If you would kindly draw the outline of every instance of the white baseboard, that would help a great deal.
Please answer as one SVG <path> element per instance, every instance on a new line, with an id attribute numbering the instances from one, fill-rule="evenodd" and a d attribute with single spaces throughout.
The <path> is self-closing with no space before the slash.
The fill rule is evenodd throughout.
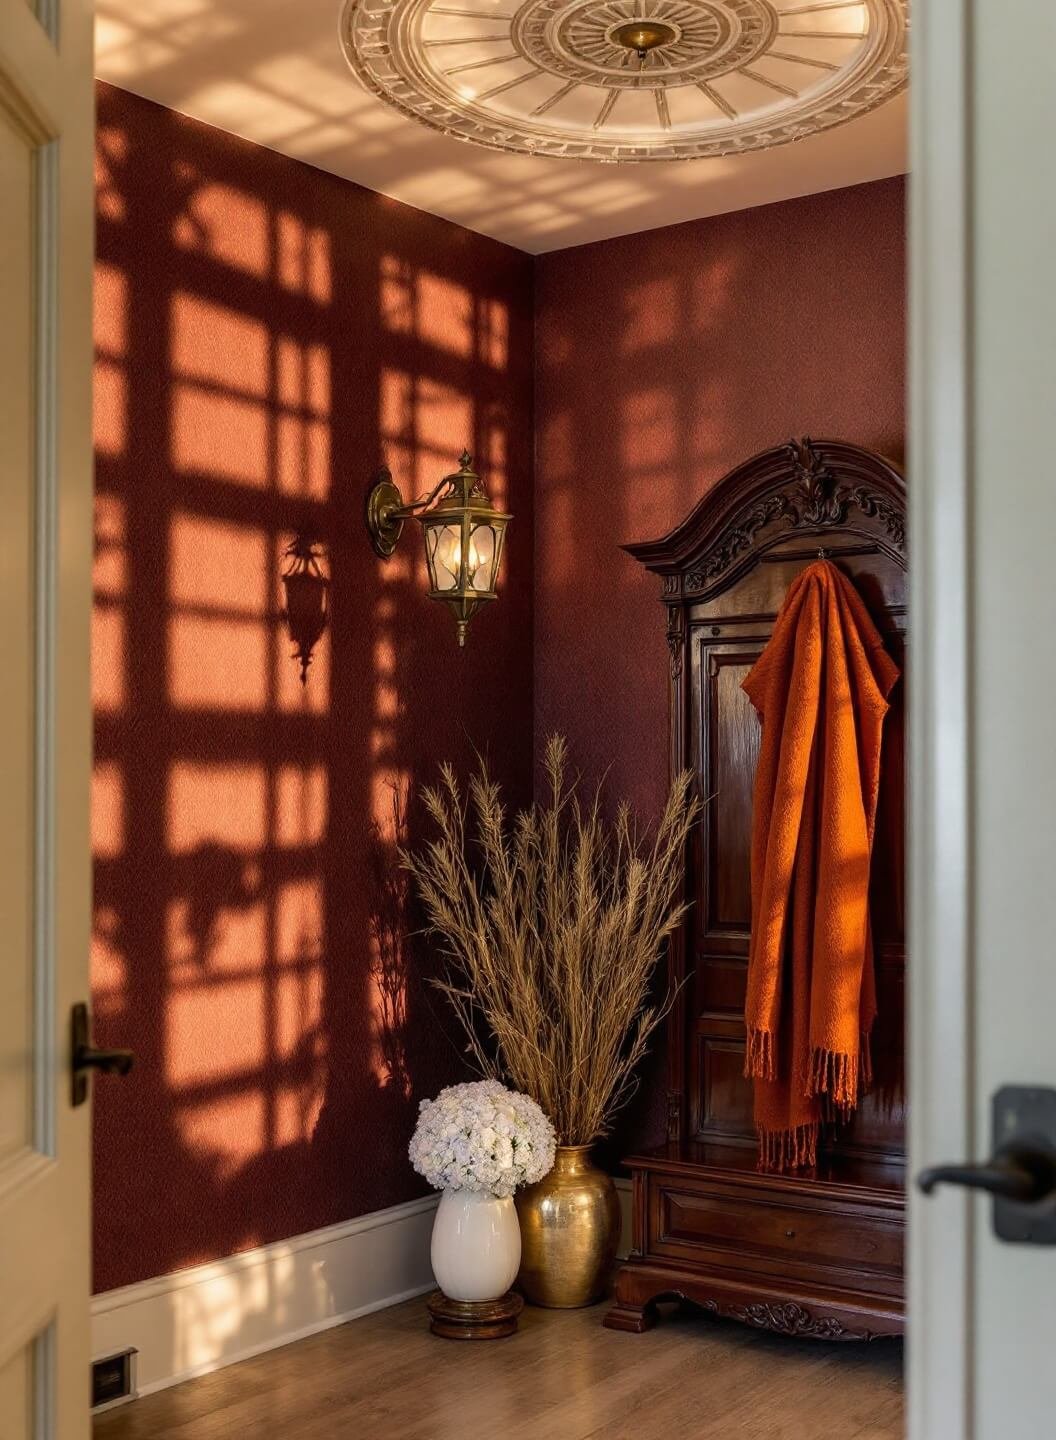
<path id="1" fill-rule="evenodd" d="M 137 1348 L 137 1392 L 144 1395 L 426 1292 L 434 1285 L 429 1259 L 430 1233 L 438 1196 L 433 1195 L 220 1260 L 96 1295 L 92 1302 L 92 1353 L 97 1359 L 130 1347 Z"/>
<path id="2" fill-rule="evenodd" d="M 137 1350 L 137 1390 L 142 1396 L 424 1293 L 434 1285 L 429 1259 L 430 1233 L 438 1196 L 433 1195 L 213 1262 L 96 1295 L 92 1302 L 92 1353 L 97 1359 L 134 1346 Z M 618 1256 L 625 1257 L 630 1245 L 631 1182 L 617 1177 L 623 1222 Z"/>

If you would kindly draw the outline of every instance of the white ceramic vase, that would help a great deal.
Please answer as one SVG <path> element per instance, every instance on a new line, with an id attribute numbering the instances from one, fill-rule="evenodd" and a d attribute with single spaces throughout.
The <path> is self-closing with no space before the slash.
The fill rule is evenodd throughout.
<path id="1" fill-rule="evenodd" d="M 499 1298 L 507 1293 L 518 1272 L 521 1255 L 521 1238 L 518 1218 L 512 1197 L 497 1197 L 487 1192 L 445 1190 L 442 1194 L 432 1230 L 431 1261 L 437 1284 L 449 1299 L 461 1301 L 481 1301 Z"/>

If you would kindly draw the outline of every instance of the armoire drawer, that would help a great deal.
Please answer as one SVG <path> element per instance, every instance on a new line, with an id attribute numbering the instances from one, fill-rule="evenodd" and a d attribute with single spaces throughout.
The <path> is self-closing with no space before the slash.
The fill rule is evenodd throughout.
<path id="1" fill-rule="evenodd" d="M 903 1268 L 904 1225 L 901 1213 L 870 1212 L 861 1206 L 845 1211 L 805 1190 L 802 1197 L 778 1199 L 764 1192 L 732 1192 L 726 1187 L 691 1187 L 653 1177 L 654 1189 L 649 1254 L 685 1259 L 695 1255 L 711 1264 L 722 1264 L 725 1256 L 740 1269 L 747 1268 L 765 1273 L 803 1264 L 835 1271 L 855 1272 L 899 1282 Z"/>

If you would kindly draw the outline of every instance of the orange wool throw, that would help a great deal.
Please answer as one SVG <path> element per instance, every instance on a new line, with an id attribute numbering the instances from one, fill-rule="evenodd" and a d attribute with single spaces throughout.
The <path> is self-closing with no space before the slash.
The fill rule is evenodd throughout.
<path id="1" fill-rule="evenodd" d="M 889 694 L 899 675 L 856 589 L 831 562 L 819 559 L 794 580 L 777 617 L 771 639 L 742 685 L 763 723 L 754 791 L 751 866 L 752 920 L 745 1015 L 747 1030 L 746 1074 L 753 1079 L 761 1169 L 783 1170 L 815 1165 L 819 1125 L 824 1115 L 849 1116 L 870 1079 L 869 1036 L 877 1008 L 869 919 L 869 875 L 878 794 L 882 727 Z"/>

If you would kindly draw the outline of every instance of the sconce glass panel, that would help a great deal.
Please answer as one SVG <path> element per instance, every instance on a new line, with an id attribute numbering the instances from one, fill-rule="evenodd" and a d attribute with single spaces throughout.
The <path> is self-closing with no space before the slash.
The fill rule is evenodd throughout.
<path id="1" fill-rule="evenodd" d="M 494 588 L 494 576 L 497 547 L 495 529 L 489 524 L 474 524 L 471 534 L 469 551 L 468 580 L 472 589 L 478 592 L 491 592 Z"/>
<path id="2" fill-rule="evenodd" d="M 434 525 L 427 526 L 427 555 L 433 589 L 440 592 L 454 590 L 459 587 L 461 563 L 461 524 Z"/>

